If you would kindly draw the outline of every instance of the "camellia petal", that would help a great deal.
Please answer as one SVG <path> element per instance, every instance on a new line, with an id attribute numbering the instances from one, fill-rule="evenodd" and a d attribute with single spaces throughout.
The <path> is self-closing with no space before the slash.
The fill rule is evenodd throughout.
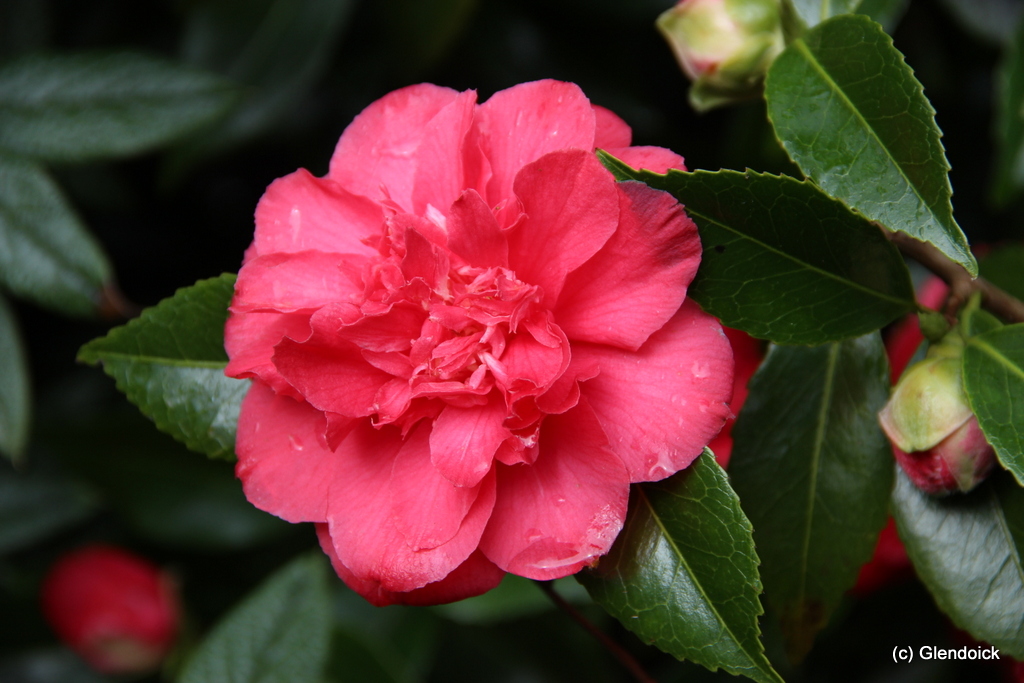
<path id="1" fill-rule="evenodd" d="M 476 190 L 468 190 L 452 204 L 447 223 L 449 238 L 449 245 L 453 252 L 475 266 L 488 267 L 506 267 L 508 263 L 508 245 L 493 214 Z"/>
<path id="2" fill-rule="evenodd" d="M 392 472 L 404 441 L 396 427 L 383 427 L 378 431 L 365 422 L 350 433 L 336 453 L 344 459 L 344 476 L 335 481 L 328 518 L 329 529 L 338 558 L 358 579 L 375 579 L 385 591 L 409 591 L 442 579 L 467 559 L 476 549 L 495 502 L 494 476 L 485 478 L 454 536 L 448 541 L 431 548 L 414 548 L 401 530 L 410 528 L 406 521 L 401 529 L 395 522 L 391 494 Z"/>
<path id="3" fill-rule="evenodd" d="M 593 155 L 579 150 L 564 150 L 549 154 L 526 166 L 516 177 L 515 192 L 523 204 L 526 219 L 509 233 L 509 262 L 519 279 L 543 288 L 545 304 L 552 305 L 557 301 L 567 274 L 582 265 L 602 248 L 615 231 L 619 222 L 619 204 L 614 179 Z"/>
<path id="4" fill-rule="evenodd" d="M 553 311 L 561 327 L 571 339 L 605 344 L 635 350 L 643 344 L 651 333 L 661 328 L 674 314 L 685 298 L 688 283 L 692 280 L 700 263 L 701 251 L 696 227 L 673 197 L 636 182 L 619 183 L 620 217 L 617 231 L 596 255 L 569 275 L 564 291 Z"/>
<path id="5" fill-rule="evenodd" d="M 508 412 L 505 402 L 497 395 L 492 395 L 486 405 L 463 408 L 447 405 L 434 422 L 429 444 L 431 461 L 440 474 L 456 486 L 465 487 L 475 486 L 490 471 L 495 452 L 501 443 L 513 435 L 503 424 Z"/>
<path id="6" fill-rule="evenodd" d="M 359 579 L 338 559 L 327 524 L 316 524 L 318 539 L 324 552 L 328 555 L 336 572 L 351 587 L 376 606 L 384 606 L 396 604 L 413 605 L 432 605 L 460 600 L 485 593 L 499 584 L 506 573 L 485 557 L 481 551 L 476 551 L 443 579 L 410 591 L 398 592 L 384 590 L 376 579 Z"/>
<path id="7" fill-rule="evenodd" d="M 630 473 L 630 481 L 657 481 L 689 465 L 718 432 L 731 413 L 727 404 L 732 388 L 733 365 L 731 348 L 717 320 L 701 311 L 694 302 L 687 300 L 675 316 L 635 353 L 599 345 L 574 345 L 574 354 L 601 366 L 600 374 L 581 385 L 582 396 L 590 402 L 610 442 L 612 450 L 622 458 Z"/>
<path id="8" fill-rule="evenodd" d="M 459 197 L 465 189 L 464 152 L 462 144 L 471 127 L 476 106 L 476 92 L 466 91 L 458 94 L 456 98 L 435 115 L 425 127 L 421 141 L 417 148 L 414 162 L 416 169 L 411 208 L 416 215 L 425 215 L 430 206 L 442 211 Z"/>
<path id="9" fill-rule="evenodd" d="M 254 243 L 257 255 L 314 250 L 332 253 L 345 253 L 371 255 L 374 251 L 361 240 L 378 232 L 383 218 L 383 211 L 377 203 L 354 194 L 328 179 L 316 178 L 304 169 L 272 182 L 256 208 L 256 227 Z M 346 225 L 346 230 L 340 231 L 335 228 L 339 225 Z"/>
<path id="10" fill-rule="evenodd" d="M 481 486 L 457 486 L 440 474 L 431 462 L 430 425 L 422 422 L 405 440 L 393 466 L 389 488 L 392 520 L 410 548 L 415 551 L 435 548 L 453 539 L 480 492 Z"/>
<path id="11" fill-rule="evenodd" d="M 292 312 L 302 310 L 316 310 L 330 303 L 360 300 L 363 289 L 351 281 L 340 268 L 342 257 L 336 254 L 317 251 L 305 251 L 294 253 L 276 253 L 251 259 L 241 268 L 235 287 L 235 296 L 232 302 L 232 309 L 236 311 L 267 311 Z"/>
<path id="12" fill-rule="evenodd" d="M 364 351 L 363 358 L 367 357 L 366 351 L 377 353 L 396 352 L 409 352 L 413 340 L 419 335 L 425 318 L 423 310 L 404 303 L 392 307 L 388 312 L 378 316 L 366 316 L 349 325 L 340 326 L 336 332 L 338 337 L 350 341 Z"/>
<path id="13" fill-rule="evenodd" d="M 272 361 L 275 346 L 286 337 L 303 342 L 312 332 L 309 313 L 248 312 L 238 313 L 233 312 L 229 317 L 225 329 L 225 347 L 230 359 L 225 369 L 225 374 L 237 378 L 258 378 L 272 387 L 275 391 L 298 398 L 302 397 L 282 376 Z"/>
<path id="14" fill-rule="evenodd" d="M 419 84 L 395 91 L 376 101 L 359 114 L 343 133 L 331 159 L 328 177 L 353 192 L 373 200 L 381 199 L 382 187 L 391 199 L 408 211 L 412 210 L 412 196 L 417 173 L 416 153 L 430 121 L 460 96 L 457 91 L 428 84 Z"/>
<path id="15" fill-rule="evenodd" d="M 519 575 L 541 580 L 557 578 L 577 571 L 608 551 L 624 521 L 628 498 L 627 474 L 622 462 L 611 449 L 592 411 L 582 403 L 566 414 L 546 417 L 540 436 L 541 451 L 532 465 L 498 466 L 498 499 L 480 546 L 484 553 L 501 568 Z"/>
<path id="16" fill-rule="evenodd" d="M 320 437 L 326 428 L 324 416 L 309 404 L 276 394 L 263 384 L 255 383 L 247 393 L 237 427 L 236 446 L 238 457 L 235 474 L 242 480 L 246 496 L 255 506 L 292 522 L 326 522 L 333 484 L 339 473 L 339 458 L 320 444 Z"/>
<path id="17" fill-rule="evenodd" d="M 299 343 L 286 338 L 276 346 L 272 360 L 284 378 L 304 396 L 316 409 L 333 412 L 350 417 L 366 417 L 374 412 L 374 401 L 380 388 L 390 379 L 390 375 L 368 364 L 357 346 L 343 339 L 330 339 L 328 335 L 315 333 L 307 342 Z"/>
<path id="18" fill-rule="evenodd" d="M 594 146 L 596 119 L 592 105 L 576 84 L 546 80 L 521 84 L 496 93 L 479 107 L 477 114 L 481 135 L 480 144 L 484 153 L 490 161 L 492 173 L 485 198 L 492 207 L 512 198 L 513 183 L 521 168 L 549 153 L 558 150 L 573 149 L 592 150 Z"/>
<path id="19" fill-rule="evenodd" d="M 630 146 L 632 139 L 632 130 L 628 124 L 615 114 L 606 108 L 596 105 L 592 105 L 595 116 L 596 127 L 595 132 L 594 147 L 598 149 L 621 148 L 626 148 Z"/>

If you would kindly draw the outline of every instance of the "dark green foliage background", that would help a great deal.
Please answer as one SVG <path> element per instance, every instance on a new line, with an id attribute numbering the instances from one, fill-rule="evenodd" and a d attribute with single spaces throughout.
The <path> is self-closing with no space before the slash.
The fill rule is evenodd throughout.
<path id="1" fill-rule="evenodd" d="M 199 280 L 237 270 L 252 235 L 252 212 L 267 183 L 302 166 L 322 176 L 340 132 L 363 107 L 392 89 L 423 81 L 478 91 L 481 99 L 519 82 L 548 77 L 577 82 L 594 102 L 612 109 L 633 126 L 635 143 L 667 146 L 685 155 L 689 168 L 799 174 L 773 138 L 762 101 L 697 116 L 686 103 L 687 83 L 652 24 L 672 0 L 153 0 L 3 0 L 0 4 L 0 66 L 28 54 L 133 50 L 207 69 L 235 82 L 253 113 L 249 119 L 233 116 L 170 147 L 111 160 L 47 165 L 47 170 L 108 256 L 124 297 L 139 307 L 150 306 Z M 235 606 L 289 561 L 317 545 L 310 527 L 287 525 L 254 510 L 242 499 L 229 463 L 209 461 L 152 428 L 99 370 L 75 364 L 77 349 L 124 320 L 70 319 L 17 297 L 8 301 L 25 345 L 34 397 L 31 435 L 17 471 L 0 457 L 0 681 L 102 681 L 62 650 L 37 611 L 37 587 L 47 567 L 64 552 L 88 541 L 106 541 L 133 548 L 173 571 L 181 583 L 189 617 L 183 644 L 192 648 Z M 526 581 L 511 581 L 483 599 L 440 609 L 371 608 L 328 575 L 331 641 L 324 681 L 627 681 L 628 673 Z M 994 164 L 993 93 L 1000 50 L 993 38 L 973 33 L 951 7 L 975 0 L 913 0 L 893 35 L 936 110 L 951 170 L 957 220 L 972 244 L 1024 238 L 1024 206 L 1000 186 L 1000 209 L 989 202 Z M 766 655 L 787 681 L 984 680 L 1001 673 L 977 663 L 893 665 L 892 646 L 959 646 L 962 642 L 921 585 L 914 580 L 860 599 L 844 598 L 799 672 L 788 667 L 779 634 L 763 619 Z M 738 680 L 722 672 L 714 674 L 648 647 L 596 606 L 577 584 L 562 582 L 557 587 L 646 666 L 659 681 Z M 278 12 L 273 41 L 242 59 L 246 37 L 272 3 Z M 29 675 L 41 661 L 51 665 L 51 678 Z M 287 599 L 267 612 L 290 617 Z M 305 568 L 317 577 L 314 559 Z"/>

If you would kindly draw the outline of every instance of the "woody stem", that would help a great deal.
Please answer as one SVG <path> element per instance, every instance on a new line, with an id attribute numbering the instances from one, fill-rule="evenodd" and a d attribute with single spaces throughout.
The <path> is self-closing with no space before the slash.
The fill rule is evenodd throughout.
<path id="1" fill-rule="evenodd" d="M 922 242 L 902 233 L 890 233 L 889 237 L 904 255 L 916 261 L 946 282 L 950 287 L 950 297 L 947 307 L 947 312 L 955 312 L 964 305 L 976 290 L 982 294 L 982 306 L 991 312 L 1009 323 L 1024 322 L 1024 304 L 1018 299 L 981 277 L 974 278 L 960 265 L 952 261 L 930 243 Z"/>

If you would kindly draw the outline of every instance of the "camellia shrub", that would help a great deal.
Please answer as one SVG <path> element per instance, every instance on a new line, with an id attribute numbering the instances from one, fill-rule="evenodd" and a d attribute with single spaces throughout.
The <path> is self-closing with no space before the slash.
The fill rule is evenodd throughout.
<path id="1" fill-rule="evenodd" d="M 821 3 L 802 0 L 683 0 L 677 3 L 556 3 L 540 12 L 508 2 L 209 0 L 160 9 L 116 51 L 96 21 L 15 0 L 0 18 L 0 38 L 37 25 L 39 45 L 0 39 L 0 453 L 0 606 L 4 611 L 0 680 L 91 680 L 108 675 L 182 681 L 691 680 L 736 674 L 761 683 L 785 680 L 1010 680 L 1024 656 L 1024 265 L 1019 195 L 1024 183 L 1024 35 L 1015 3 L 945 0 L 940 15 L 920 0 Z M 956 64 L 935 45 L 989 40 Z M 976 144 L 994 117 L 995 145 Z"/>

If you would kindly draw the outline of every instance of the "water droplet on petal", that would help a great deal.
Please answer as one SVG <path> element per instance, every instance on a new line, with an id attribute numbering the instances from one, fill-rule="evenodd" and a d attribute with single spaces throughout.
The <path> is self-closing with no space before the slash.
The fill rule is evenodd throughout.
<path id="1" fill-rule="evenodd" d="M 299 438 L 292 435 L 289 435 L 288 439 L 292 448 L 297 451 L 302 451 L 304 447 L 303 442 Z"/>

